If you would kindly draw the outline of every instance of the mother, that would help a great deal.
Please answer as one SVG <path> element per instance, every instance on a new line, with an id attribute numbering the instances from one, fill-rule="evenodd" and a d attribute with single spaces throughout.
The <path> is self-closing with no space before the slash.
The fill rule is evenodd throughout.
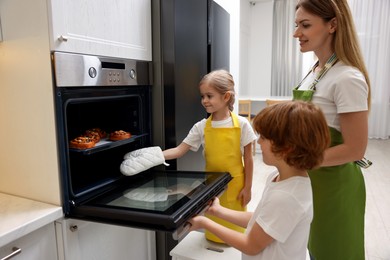
<path id="1" fill-rule="evenodd" d="M 300 0 L 296 7 L 296 28 L 294 37 L 299 39 L 301 52 L 313 51 L 318 59 L 310 72 L 293 91 L 294 99 L 311 101 L 320 107 L 324 113 L 331 133 L 332 145 L 326 152 L 324 161 L 320 169 L 308 172 L 312 183 L 314 206 L 314 216 L 310 231 L 309 248 L 311 259 L 322 260 L 352 259 L 357 260 L 365 258 L 364 245 L 364 225 L 365 203 L 366 198 L 364 181 L 361 170 L 354 162 L 362 158 L 365 152 L 368 136 L 368 112 L 370 101 L 370 84 L 368 74 L 359 47 L 354 24 L 347 0 Z"/>

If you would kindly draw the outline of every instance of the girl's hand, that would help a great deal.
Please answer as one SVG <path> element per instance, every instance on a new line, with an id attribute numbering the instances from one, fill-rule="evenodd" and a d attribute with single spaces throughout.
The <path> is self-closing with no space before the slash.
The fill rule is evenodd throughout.
<path id="1" fill-rule="evenodd" d="M 251 198 L 251 189 L 247 188 L 244 187 L 240 192 L 238 196 L 238 200 L 240 200 L 242 204 L 243 208 L 244 207 L 250 202 Z"/>

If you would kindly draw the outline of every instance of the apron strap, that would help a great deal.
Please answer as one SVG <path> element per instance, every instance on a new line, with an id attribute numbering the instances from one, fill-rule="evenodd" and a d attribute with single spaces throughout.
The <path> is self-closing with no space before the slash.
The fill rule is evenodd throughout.
<path id="1" fill-rule="evenodd" d="M 314 91 L 316 90 L 316 86 L 317 84 L 330 69 L 338 60 L 338 59 L 335 53 L 332 54 L 332 55 L 327 61 L 325 65 L 317 75 L 314 80 L 309 89 Z M 319 63 L 319 61 L 317 61 L 310 71 L 307 74 L 301 81 L 294 89 L 296 90 L 300 89 L 299 88 L 307 77 L 311 74 L 318 65 Z"/>
<path id="2" fill-rule="evenodd" d="M 236 114 L 230 111 L 230 115 L 232 119 L 233 127 L 239 127 L 239 122 L 238 118 Z M 211 115 L 207 118 L 205 127 L 212 127 L 212 122 L 211 124 L 212 119 L 212 115 Z"/>

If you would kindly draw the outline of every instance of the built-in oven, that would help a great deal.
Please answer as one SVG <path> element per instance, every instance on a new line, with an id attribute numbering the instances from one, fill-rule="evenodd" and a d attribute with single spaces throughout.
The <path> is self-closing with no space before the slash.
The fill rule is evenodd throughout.
<path id="1" fill-rule="evenodd" d="M 152 90 L 151 62 L 129 60 L 55 52 L 52 56 L 55 85 L 56 118 L 61 179 L 62 183 L 63 207 L 66 217 L 127 226 L 158 231 L 172 232 L 177 240 L 185 230 L 185 224 L 189 218 L 203 210 L 211 199 L 223 192 L 231 178 L 230 174 L 222 173 L 167 171 L 152 169 L 133 176 L 124 176 L 120 171 L 120 165 L 125 154 L 136 149 L 152 146 L 151 94 Z M 93 147 L 83 149 L 71 148 L 70 141 L 85 134 L 87 130 L 97 128 L 106 133 Z M 130 133 L 132 137 L 117 141 L 111 141 L 107 138 L 108 134 L 120 130 Z"/>

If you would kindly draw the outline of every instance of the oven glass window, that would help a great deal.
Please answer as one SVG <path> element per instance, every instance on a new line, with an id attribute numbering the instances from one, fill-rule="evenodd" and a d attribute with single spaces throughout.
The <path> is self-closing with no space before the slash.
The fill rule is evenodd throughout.
<path id="1" fill-rule="evenodd" d="M 215 189 L 215 185 L 222 179 L 226 179 L 226 173 L 218 172 L 207 172 L 153 171 L 145 174 L 133 182 L 131 178 L 128 184 L 88 203 L 90 205 L 101 207 L 116 209 L 129 209 L 133 212 L 143 212 L 161 215 L 170 215 L 181 209 L 185 208 L 191 204 L 196 200 L 206 195 L 209 196 L 211 191 Z M 220 195 L 212 193 L 214 196 Z M 209 201 L 211 198 L 207 198 Z"/>
<path id="2" fill-rule="evenodd" d="M 140 186 L 127 189 L 121 194 L 118 197 L 107 203 L 107 205 L 130 208 L 158 211 L 165 211 L 178 202 L 183 199 L 190 198 L 192 194 L 204 186 L 204 178 L 176 178 L 167 176 L 163 177 L 160 176 L 141 185 Z"/>

